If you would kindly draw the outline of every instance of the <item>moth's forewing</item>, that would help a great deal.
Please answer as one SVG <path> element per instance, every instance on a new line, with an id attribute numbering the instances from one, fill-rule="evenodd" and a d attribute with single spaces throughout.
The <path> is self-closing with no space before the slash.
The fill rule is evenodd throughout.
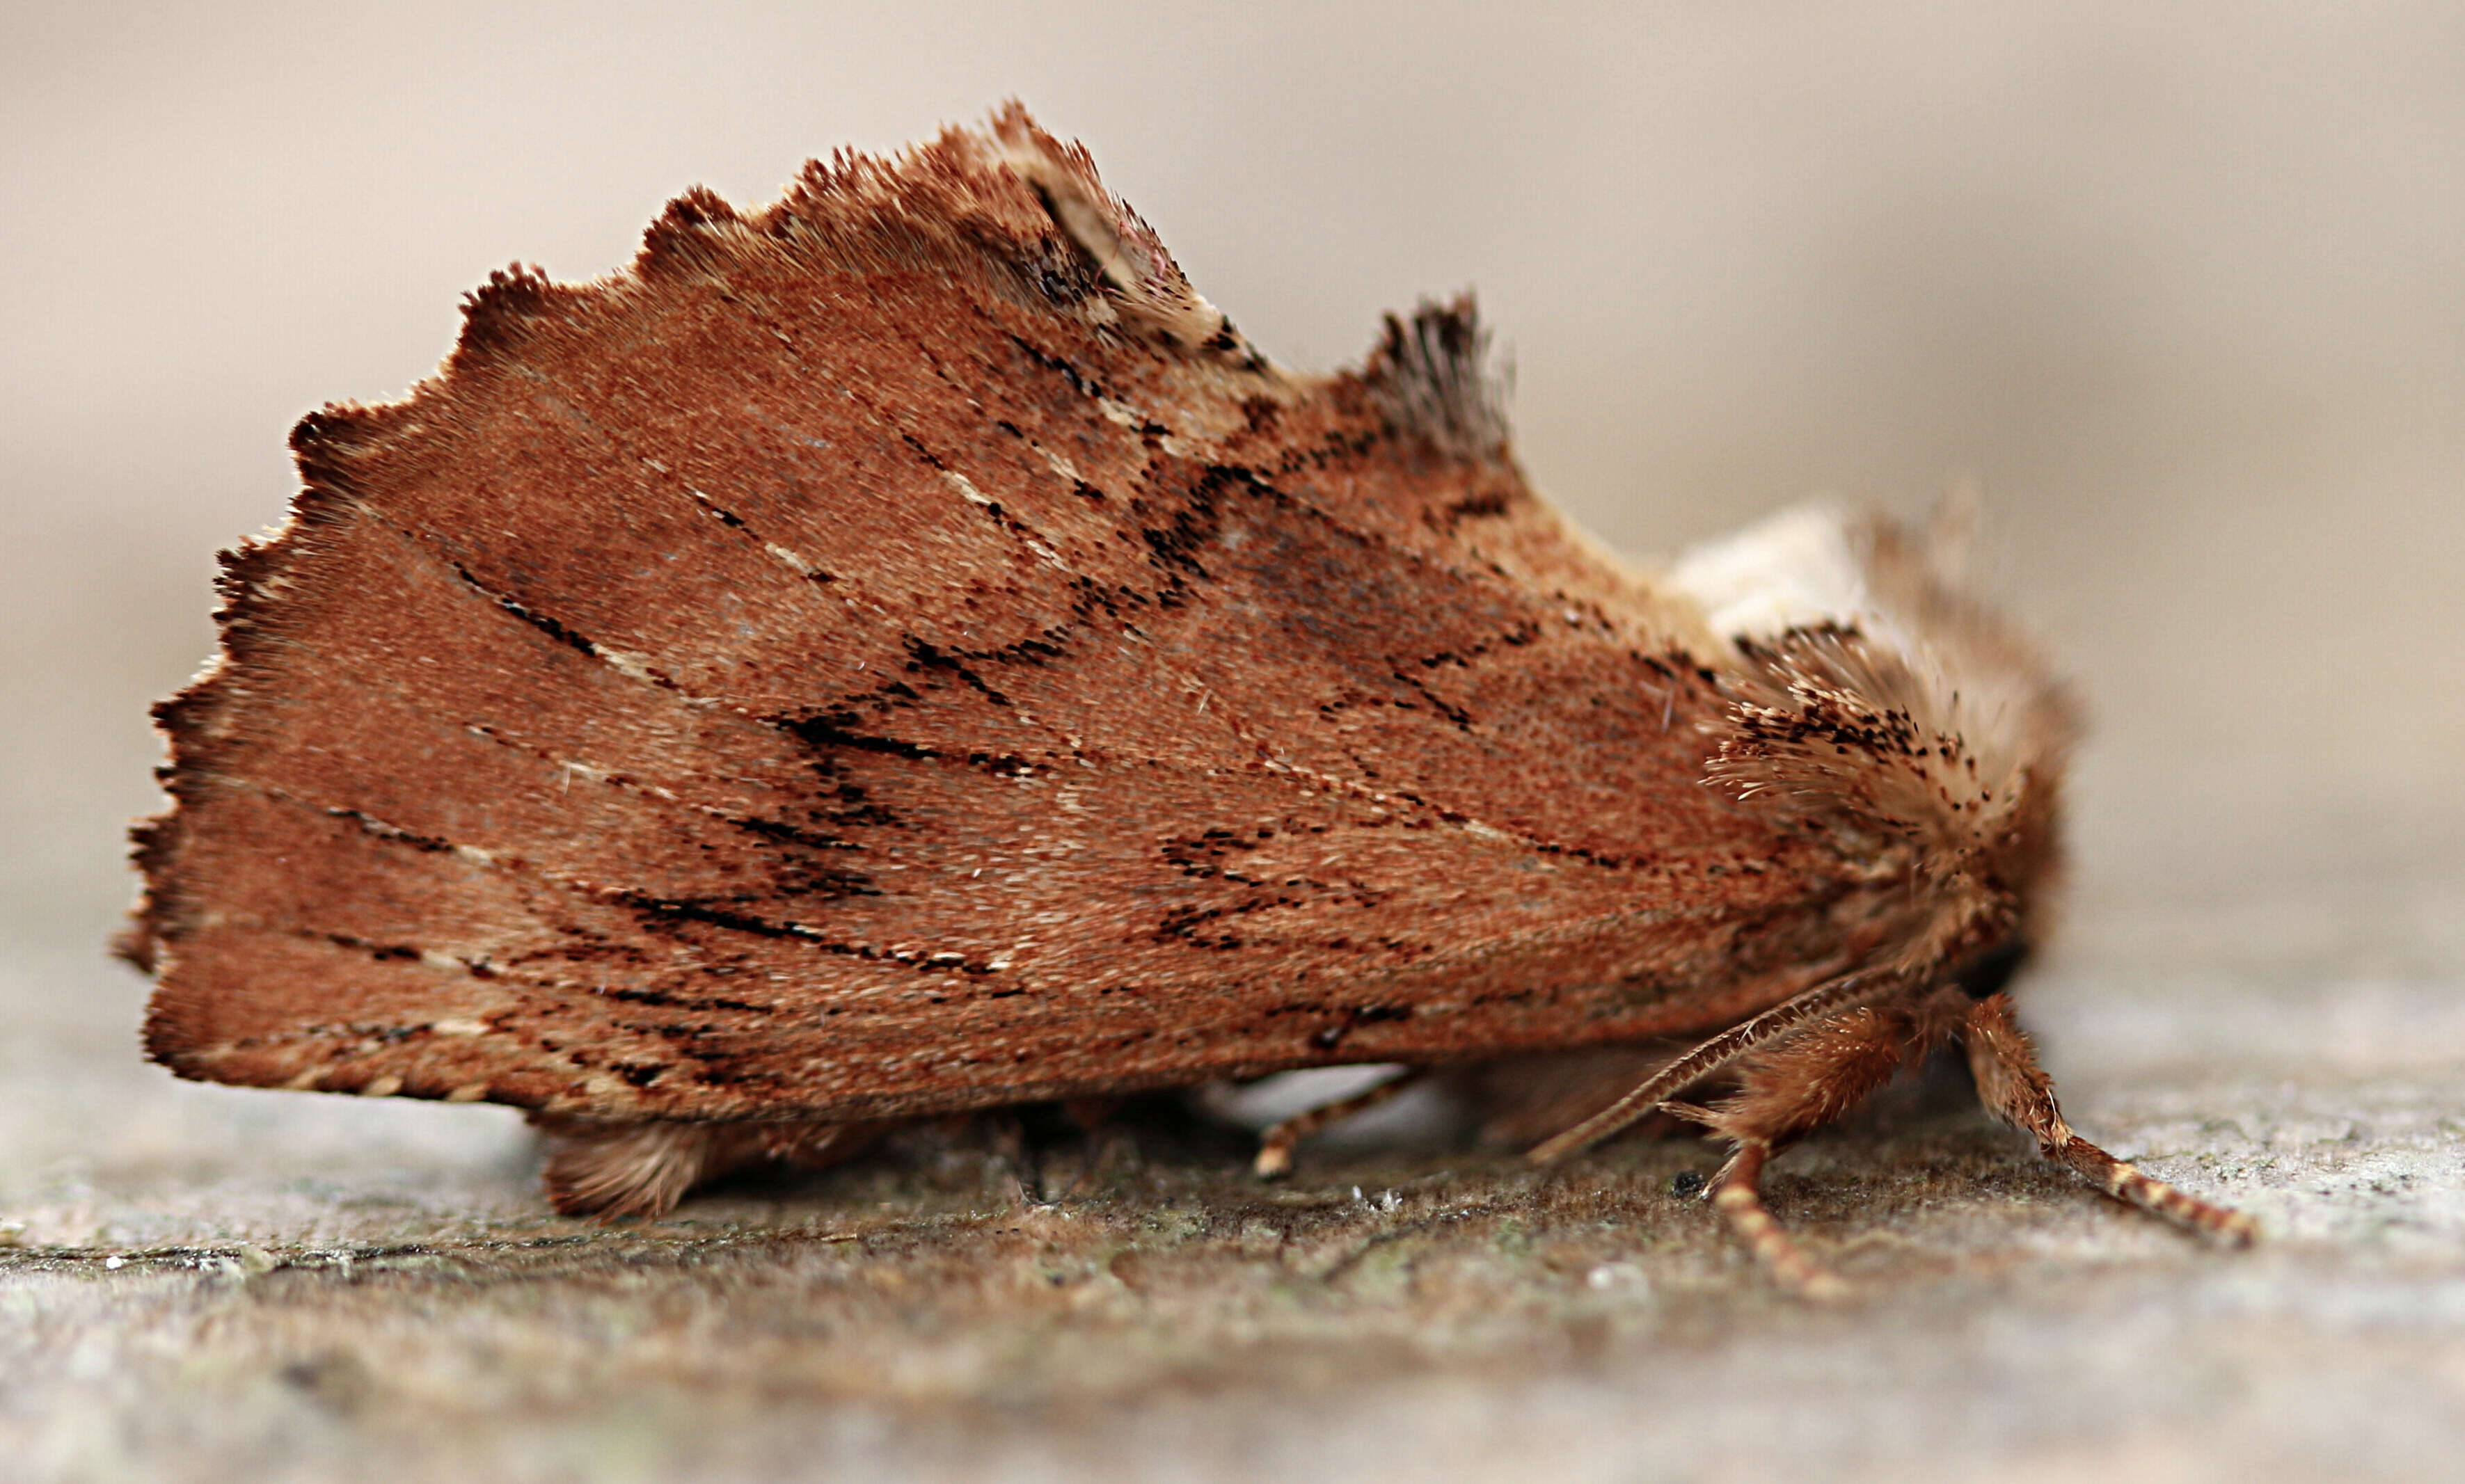
<path id="1" fill-rule="evenodd" d="M 1232 333 L 1179 333 L 1205 306 L 1073 155 L 1012 116 L 893 163 L 843 162 L 750 221 L 698 194 L 670 210 L 627 276 L 578 289 L 505 276 L 478 298 L 448 370 L 398 406 L 318 413 L 297 437 L 306 486 L 283 533 L 230 560 L 221 666 L 167 709 L 176 809 L 145 832 L 139 953 L 159 971 L 149 1048 L 186 1076 L 467 1098 L 616 1118 L 859 1117 L 1161 1086 L 1327 1061 L 1468 1058 L 1498 1051 L 1590 1045 L 1724 1025 L 1842 965 L 1911 909 L 1816 838 L 1702 786 L 1706 722 L 1723 704 L 1682 619 L 1568 530 L 1521 481 L 1480 399 L 1477 333 L 1464 313 L 1432 310 L 1354 375 L 1308 381 L 1267 367 Z"/>

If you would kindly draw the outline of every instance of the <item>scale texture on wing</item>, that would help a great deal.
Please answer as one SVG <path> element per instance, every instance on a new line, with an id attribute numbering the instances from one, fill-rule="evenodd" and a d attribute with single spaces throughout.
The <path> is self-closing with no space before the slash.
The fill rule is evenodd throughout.
<path id="1" fill-rule="evenodd" d="M 1013 112 L 891 161 L 841 156 L 752 217 L 699 191 L 672 205 L 628 273 L 578 287 L 515 270 L 477 293 L 449 365 L 402 404 L 317 412 L 294 435 L 306 485 L 284 530 L 226 558 L 223 657 L 166 712 L 175 808 L 140 835 L 149 890 L 128 950 L 159 975 L 148 1045 L 178 1073 L 220 1081 L 461 1098 L 609 1118 L 871 1117 L 1176 1084 L 1299 1065 L 1605 1043 L 1729 1023 L 1856 951 L 1877 903 L 1824 840 L 1699 786 L 1719 694 L 1698 619 L 1599 557 L 1520 477 L 1468 305 L 1424 309 L 1352 373 L 1302 378 L 1269 365 L 1200 297 L 1086 162 Z"/>

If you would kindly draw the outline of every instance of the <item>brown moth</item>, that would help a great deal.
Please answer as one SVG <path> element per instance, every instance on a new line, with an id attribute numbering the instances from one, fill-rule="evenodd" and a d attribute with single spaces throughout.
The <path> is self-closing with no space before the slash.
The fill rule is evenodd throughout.
<path id="1" fill-rule="evenodd" d="M 552 1135 L 547 1188 L 565 1211 L 658 1212 L 711 1177 L 765 1158 L 823 1163 L 902 1119 L 1047 1099 L 1087 1099 L 1343 1062 L 1453 1068 L 1512 1053 L 1700 1040 L 1535 1153 L 1554 1159 L 1665 1107 L 1731 1143 L 1712 1202 L 1772 1274 L 1811 1293 L 1834 1287 L 1762 1207 L 1762 1165 L 1937 1044 L 1963 1040 L 1985 1104 L 2103 1190 L 2200 1229 L 2246 1237 L 2248 1220 L 2151 1181 L 2070 1131 L 2004 993 L 2051 890 L 2070 711 L 2036 653 L 1960 588 L 1929 543 L 1882 521 L 1804 510 L 1642 575 L 1576 532 L 1521 477 L 1468 301 L 1396 320 L 1360 370 L 1309 377 L 1271 364 L 1205 300 L 1091 166 L 1015 108 L 889 161 L 842 153 L 752 216 L 697 189 L 670 205 L 629 271 L 578 287 L 517 267 L 477 292 L 444 370 L 399 404 L 318 410 L 292 436 L 304 485 L 282 530 L 223 557 L 220 657 L 160 713 L 173 808 L 136 832 L 146 890 L 122 950 L 157 979 L 146 1049 L 180 1075 L 227 1083 L 516 1104 Z M 1349 1103 L 1270 1132 L 1264 1169 Z"/>

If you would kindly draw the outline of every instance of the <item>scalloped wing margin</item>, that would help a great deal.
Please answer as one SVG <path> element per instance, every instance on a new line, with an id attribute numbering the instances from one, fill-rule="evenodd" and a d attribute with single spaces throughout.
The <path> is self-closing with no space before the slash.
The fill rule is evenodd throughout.
<path id="1" fill-rule="evenodd" d="M 1466 1048 L 1585 1044 L 1722 1022 L 1786 992 L 1863 908 L 1827 852 L 1698 786 L 1719 679 L 1672 639 L 1695 620 L 1603 559 L 1521 480 L 1470 305 L 1425 308 L 1356 373 L 1306 380 L 1270 366 L 1202 299 L 1086 162 L 1013 111 L 888 162 L 840 155 L 749 218 L 700 191 L 671 205 L 630 273 L 575 288 L 517 269 L 476 293 L 447 371 L 400 405 L 313 413 L 293 435 L 305 486 L 282 533 L 226 557 L 218 664 L 164 710 L 175 809 L 138 833 L 148 888 L 126 951 L 159 975 L 148 1049 L 182 1074 L 233 1081 L 500 1101 L 610 1118 L 891 1114 Z"/>

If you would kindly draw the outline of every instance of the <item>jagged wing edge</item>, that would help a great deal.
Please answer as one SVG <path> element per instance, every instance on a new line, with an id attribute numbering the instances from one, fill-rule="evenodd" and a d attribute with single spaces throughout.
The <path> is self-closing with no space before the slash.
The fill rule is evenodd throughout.
<path id="1" fill-rule="evenodd" d="M 808 164 L 781 199 L 748 215 L 702 187 L 678 194 L 651 225 L 633 262 L 592 282 L 557 283 L 538 268 L 515 263 L 465 297 L 461 330 L 444 364 L 396 403 L 334 403 L 302 416 L 288 437 L 301 480 L 281 524 L 217 555 L 218 651 L 188 687 L 152 708 L 171 756 L 156 772 L 172 805 L 131 829 L 132 856 L 144 885 L 113 952 L 150 976 L 161 972 L 168 929 L 186 913 L 177 872 L 186 800 L 210 786 L 228 713 L 242 701 L 263 615 L 279 601 L 288 569 L 317 557 L 323 534 L 357 518 L 354 466 L 418 424 L 459 379 L 520 357 L 535 327 L 592 301 L 657 291 L 676 278 L 718 278 L 751 255 L 782 253 L 841 272 L 948 272 L 1035 312 L 1074 317 L 1100 334 L 1145 340 L 1210 380 L 1222 376 L 1253 394 L 1286 400 L 1353 383 L 1390 430 L 1430 455 L 1511 468 L 1505 378 L 1489 365 L 1489 338 L 1470 296 L 1423 304 L 1409 321 L 1388 315 L 1384 338 L 1359 369 L 1325 377 L 1298 377 L 1270 362 L 1194 289 L 1149 225 L 1103 186 L 1086 147 L 1050 135 L 1014 100 L 979 130 L 951 125 L 937 138 L 886 158 L 845 149 Z M 1568 543 L 1622 584 L 1643 585 L 1612 554 L 1561 517 Z"/>
<path id="2" fill-rule="evenodd" d="M 183 914 L 176 871 L 186 797 L 208 784 L 229 710 L 244 699 L 248 664 L 268 606 L 278 603 L 290 567 L 317 557 L 322 533 L 356 519 L 355 467 L 450 396 L 451 386 L 490 365 L 518 360 L 535 327 L 587 302 L 656 292 L 674 278 L 717 277 L 750 255 L 781 252 L 844 272 L 944 271 L 1038 312 L 1077 318 L 1101 333 L 1148 338 L 1185 357 L 1289 395 L 1299 386 L 1270 364 L 1196 294 L 1147 224 L 1102 186 L 1087 149 L 1047 134 L 1015 100 L 997 111 L 984 131 L 949 126 L 936 139 L 885 158 L 844 149 L 809 164 L 780 200 L 749 215 L 699 186 L 673 199 L 649 228 L 632 263 L 592 282 L 557 283 L 536 267 L 513 264 L 466 296 L 457 342 L 439 368 L 392 404 L 334 403 L 302 416 L 288 438 L 301 480 L 281 524 L 218 554 L 218 652 L 192 681 L 151 713 L 169 742 L 170 760 L 156 770 L 172 807 L 132 828 L 132 857 L 144 885 L 113 951 L 147 974 L 158 973 L 167 927 Z"/>

